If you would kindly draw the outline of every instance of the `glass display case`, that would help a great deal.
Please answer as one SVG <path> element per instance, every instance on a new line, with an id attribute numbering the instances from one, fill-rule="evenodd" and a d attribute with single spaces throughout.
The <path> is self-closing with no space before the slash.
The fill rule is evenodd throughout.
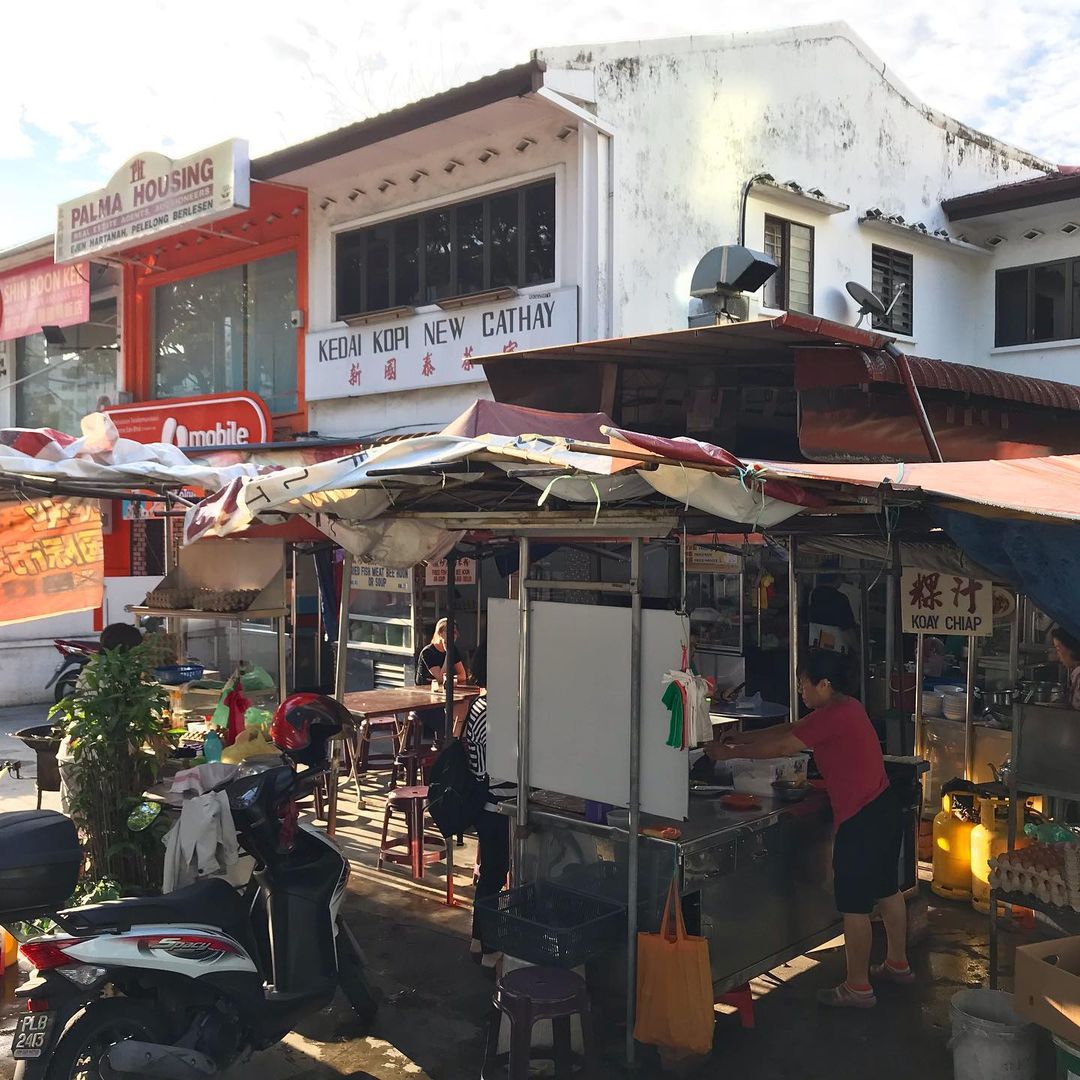
<path id="1" fill-rule="evenodd" d="M 413 604 L 413 571 L 392 569 L 362 564 L 356 564 L 353 570 L 349 607 L 349 647 L 383 653 L 387 652 L 410 657 L 415 654 Z"/>
<path id="2" fill-rule="evenodd" d="M 688 547 L 686 563 L 686 603 L 696 650 L 742 654 L 744 646 L 745 592 L 744 557 L 723 550 L 696 546 Z"/>

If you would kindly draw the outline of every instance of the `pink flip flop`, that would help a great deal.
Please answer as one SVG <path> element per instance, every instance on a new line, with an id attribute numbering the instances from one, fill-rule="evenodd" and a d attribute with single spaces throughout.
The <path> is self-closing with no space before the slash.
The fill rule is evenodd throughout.
<path id="1" fill-rule="evenodd" d="M 846 982 L 832 988 L 819 991 L 817 995 L 817 1001 L 820 1006 L 831 1008 L 843 1008 L 866 1009 L 876 1007 L 876 997 L 872 990 L 866 991 L 859 991 L 852 989 Z"/>

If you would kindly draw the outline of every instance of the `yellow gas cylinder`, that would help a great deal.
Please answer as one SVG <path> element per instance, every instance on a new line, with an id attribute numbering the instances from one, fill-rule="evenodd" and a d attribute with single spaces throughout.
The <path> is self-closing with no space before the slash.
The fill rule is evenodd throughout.
<path id="1" fill-rule="evenodd" d="M 972 898 L 971 846 L 970 837 L 976 821 L 959 816 L 966 796 L 973 808 L 974 791 L 961 791 L 954 788 L 942 794 L 942 809 L 933 821 L 932 850 L 932 891 L 940 897 L 966 902 Z"/>
<path id="2" fill-rule="evenodd" d="M 989 862 L 1008 848 L 1009 802 L 1007 797 L 980 792 L 979 799 L 980 821 L 971 832 L 970 840 L 971 888 L 973 907 L 979 911 L 989 914 L 990 908 Z M 1018 801 L 1014 810 L 1016 821 L 1016 848 L 1026 847 L 1026 839 L 1023 831 L 1024 817 L 1024 804 Z"/>
<path id="3" fill-rule="evenodd" d="M 0 926 L 0 975 L 6 968 L 16 967 L 18 955 L 18 941 L 5 929 Z"/>

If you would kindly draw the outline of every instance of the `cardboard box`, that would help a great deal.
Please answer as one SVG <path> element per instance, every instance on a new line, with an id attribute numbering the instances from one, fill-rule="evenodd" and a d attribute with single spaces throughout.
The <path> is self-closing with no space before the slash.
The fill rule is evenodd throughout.
<path id="1" fill-rule="evenodd" d="M 1071 1044 L 1080 1046 L 1080 935 L 1017 948 L 1015 958 L 1014 1007 L 1017 1013 L 1035 1022 Z"/>

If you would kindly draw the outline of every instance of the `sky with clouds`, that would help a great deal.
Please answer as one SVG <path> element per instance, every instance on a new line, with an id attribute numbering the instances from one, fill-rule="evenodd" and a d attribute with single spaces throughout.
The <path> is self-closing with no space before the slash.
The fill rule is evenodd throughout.
<path id="1" fill-rule="evenodd" d="M 279 0 L 108 1 L 92 6 L 70 0 L 7 6 L 0 50 L 5 87 L 0 95 L 0 249 L 52 232 L 56 204 L 101 186 L 123 161 L 139 151 L 159 150 L 176 157 L 233 136 L 249 139 L 253 157 L 527 59 L 532 47 L 754 30 L 845 19 L 925 102 L 973 126 L 1060 163 L 1080 163 L 1080 85 L 1074 75 L 1080 41 L 1080 5 L 1073 0 L 900 0 L 892 4 L 774 0 L 768 5 L 703 4 L 698 0 L 539 0 L 406 0 L 392 5 L 363 0 L 321 0 L 305 5 Z"/>

